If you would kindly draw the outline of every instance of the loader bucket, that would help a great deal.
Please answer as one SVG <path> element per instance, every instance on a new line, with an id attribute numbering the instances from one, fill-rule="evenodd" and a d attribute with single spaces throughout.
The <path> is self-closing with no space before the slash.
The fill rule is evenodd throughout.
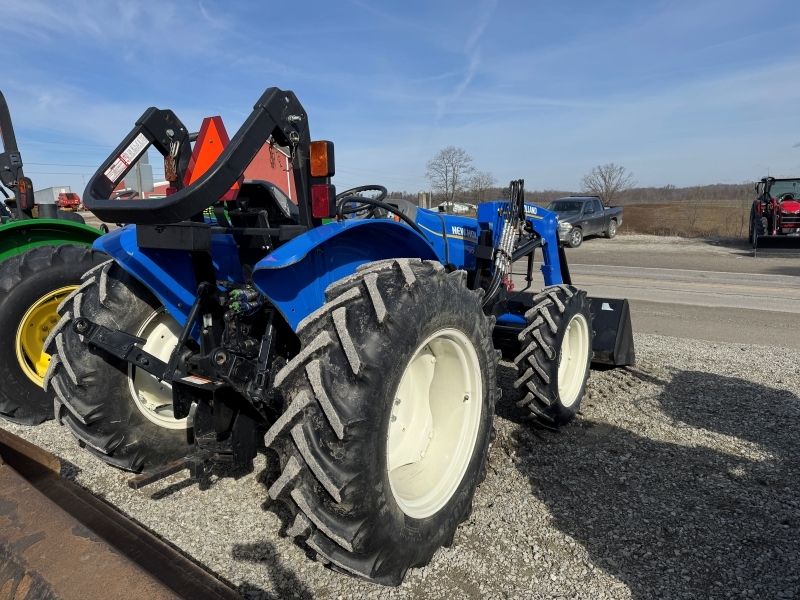
<path id="1" fill-rule="evenodd" d="M 52 454 L 0 428 L 0 593 L 3 597 L 24 599 L 45 598 L 87 600 L 104 598 L 199 599 L 211 598 L 232 600 L 240 596 L 156 537 L 99 499 L 62 477 L 60 461 Z"/>
<path id="2" fill-rule="evenodd" d="M 628 299 L 590 298 L 592 306 L 593 320 L 592 322 L 594 333 L 592 362 L 617 366 L 635 365 L 635 351 Z"/>
<path id="3" fill-rule="evenodd" d="M 753 248 L 754 256 L 780 256 L 791 255 L 800 256 L 800 235 L 765 235 L 761 236 L 756 236 Z"/>
<path id="4" fill-rule="evenodd" d="M 635 354 L 629 305 L 627 300 L 603 298 L 589 298 L 592 305 L 594 338 L 592 363 L 619 366 L 633 365 L 635 361 Z M 520 351 L 520 344 L 517 336 L 525 327 L 524 311 L 533 306 L 533 292 L 522 292 L 513 296 L 514 300 L 498 304 L 497 322 L 493 334 L 494 347 L 502 350 L 505 358 L 512 360 Z"/>

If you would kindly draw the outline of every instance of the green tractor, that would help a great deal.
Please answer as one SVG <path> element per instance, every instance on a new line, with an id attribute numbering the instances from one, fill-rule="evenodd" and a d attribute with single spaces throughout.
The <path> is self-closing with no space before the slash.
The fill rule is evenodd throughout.
<path id="1" fill-rule="evenodd" d="M 6 198 L 0 198 L 0 312 L 3 320 L 0 339 L 0 416 L 18 423 L 34 425 L 53 417 L 53 401 L 41 388 L 51 357 L 44 352 L 45 341 L 60 318 L 57 309 L 60 303 L 79 287 L 81 276 L 88 270 L 107 259 L 103 253 L 91 249 L 91 244 L 103 233 L 85 224 L 83 219 L 75 212 L 61 211 L 55 203 L 40 203 L 34 208 L 34 194 L 31 179 L 25 176 L 6 100 L 0 91 L 0 137 L 3 143 L 0 158 L 0 192 Z"/>

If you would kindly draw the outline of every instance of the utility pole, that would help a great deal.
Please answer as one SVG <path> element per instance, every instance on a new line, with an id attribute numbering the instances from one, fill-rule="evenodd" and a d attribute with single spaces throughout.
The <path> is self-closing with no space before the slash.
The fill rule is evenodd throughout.
<path id="1" fill-rule="evenodd" d="M 141 162 L 137 161 L 135 166 L 137 182 L 137 192 L 140 199 L 143 197 L 141 171 L 140 163 Z"/>

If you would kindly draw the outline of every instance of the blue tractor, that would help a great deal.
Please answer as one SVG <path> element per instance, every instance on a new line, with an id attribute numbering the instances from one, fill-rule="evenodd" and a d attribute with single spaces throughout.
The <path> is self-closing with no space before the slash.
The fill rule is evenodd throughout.
<path id="1" fill-rule="evenodd" d="M 333 143 L 311 141 L 306 112 L 292 92 L 269 88 L 216 162 L 190 186 L 181 186 L 192 148 L 187 130 L 172 111 L 150 108 L 90 181 L 83 203 L 103 221 L 129 223 L 95 242 L 111 259 L 85 274 L 83 284 L 58 307 L 63 316 L 45 344 L 53 356 L 43 385 L 55 396 L 55 417 L 93 454 L 110 464 L 139 474 L 129 482 L 134 489 L 186 468 L 196 477 L 215 464 L 247 465 L 262 448 L 277 453 L 281 468 L 267 490 L 272 500 L 285 502 L 294 518 L 286 531 L 332 567 L 382 584 L 399 585 L 408 568 L 426 564 L 438 547 L 451 543 L 457 526 L 469 515 L 475 489 L 485 476 L 495 403 L 501 395 L 495 375 L 502 348 L 509 348 L 519 369 L 520 405 L 541 425 L 558 429 L 578 412 L 593 354 L 593 302 L 569 281 L 564 253 L 557 241 L 557 215 L 525 203 L 522 181 L 512 182 L 510 200 L 480 204 L 476 219 L 441 214 L 387 197 L 385 187 L 367 186 L 335 194 Z M 111 200 L 112 191 L 138 157 L 151 145 L 165 157 L 165 173 L 173 175 L 174 193 L 158 200 Z M 267 141 L 290 150 L 297 204 L 269 182 L 244 180 L 235 200 L 221 200 Z M 512 263 L 526 260 L 531 287 L 534 249 L 542 251 L 542 292 L 509 293 Z M 628 326 L 607 331 L 603 360 L 619 364 L 632 361 L 632 338 Z"/>

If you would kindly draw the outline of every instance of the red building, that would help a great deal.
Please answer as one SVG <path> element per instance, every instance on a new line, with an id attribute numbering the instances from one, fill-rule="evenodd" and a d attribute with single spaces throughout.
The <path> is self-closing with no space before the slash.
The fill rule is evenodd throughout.
<path id="1" fill-rule="evenodd" d="M 244 178 L 250 180 L 265 180 L 273 183 L 282 189 L 296 203 L 295 187 L 291 169 L 291 159 L 283 149 L 265 144 L 245 171 Z M 144 197 L 159 196 L 165 196 L 169 182 L 165 181 L 154 182 L 154 188 L 152 192 L 144 192 Z M 119 190 L 127 189 L 126 182 L 122 181 L 118 187 Z"/>

